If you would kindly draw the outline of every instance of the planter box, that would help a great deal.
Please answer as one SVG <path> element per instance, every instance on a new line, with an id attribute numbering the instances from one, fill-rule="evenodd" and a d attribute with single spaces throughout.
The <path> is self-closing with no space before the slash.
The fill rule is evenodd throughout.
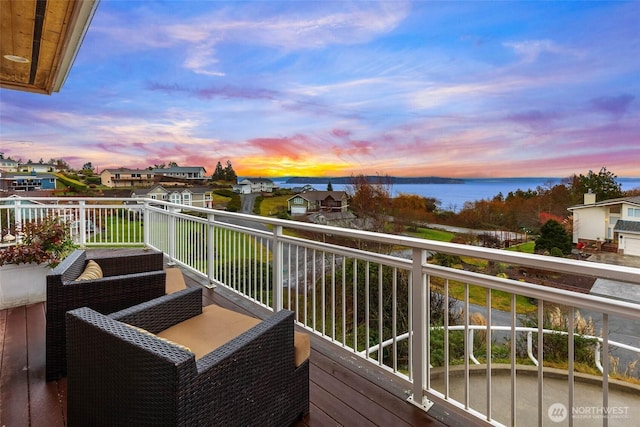
<path id="1" fill-rule="evenodd" d="M 4 309 L 14 307 L 26 305 L 46 300 L 46 276 L 52 269 L 45 264 L 21 264 L 19 265 L 7 265 L 0 267 L 0 309 Z"/>

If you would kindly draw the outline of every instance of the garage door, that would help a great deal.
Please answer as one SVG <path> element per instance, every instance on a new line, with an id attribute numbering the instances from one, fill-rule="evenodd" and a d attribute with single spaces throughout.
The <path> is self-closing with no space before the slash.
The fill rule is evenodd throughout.
<path id="1" fill-rule="evenodd" d="M 291 209 L 291 214 L 294 215 L 302 215 L 306 213 L 306 207 L 304 206 L 292 206 Z"/>
<path id="2" fill-rule="evenodd" d="M 624 254 L 627 255 L 631 255 L 640 256 L 640 238 L 637 238 L 625 237 L 625 247 Z"/>

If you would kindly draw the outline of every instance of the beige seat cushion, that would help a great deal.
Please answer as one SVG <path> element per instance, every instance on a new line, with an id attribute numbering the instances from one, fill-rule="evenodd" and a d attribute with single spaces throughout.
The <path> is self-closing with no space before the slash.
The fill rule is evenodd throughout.
<path id="1" fill-rule="evenodd" d="M 98 263 L 93 260 L 89 260 L 86 265 L 84 271 L 76 279 L 76 281 L 95 280 L 103 278 L 103 272 L 101 268 Z"/>
<path id="2" fill-rule="evenodd" d="M 196 359 L 200 358 L 259 324 L 260 320 L 214 305 L 210 305 L 203 308 L 203 313 L 180 323 L 157 334 L 158 336 L 172 341 L 189 348 L 195 355 Z M 294 337 L 296 343 L 300 341 L 301 350 L 296 349 L 296 367 L 309 357 L 310 348 L 308 335 L 296 333 Z M 303 359 L 298 363 L 298 357 Z"/>
<path id="3" fill-rule="evenodd" d="M 170 294 L 172 293 L 186 288 L 185 281 L 182 272 L 179 268 L 169 268 L 165 270 L 166 274 L 166 294 Z"/>
<path id="4" fill-rule="evenodd" d="M 310 357 L 310 337 L 307 333 L 303 333 L 294 331 L 294 337 L 295 359 L 295 365 L 299 366 Z"/>

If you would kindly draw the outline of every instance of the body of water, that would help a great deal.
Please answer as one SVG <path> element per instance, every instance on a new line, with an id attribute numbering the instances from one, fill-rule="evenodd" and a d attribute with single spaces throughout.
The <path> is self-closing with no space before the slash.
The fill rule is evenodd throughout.
<path id="1" fill-rule="evenodd" d="M 425 197 L 433 197 L 441 202 L 441 209 L 457 212 L 462 208 L 465 202 L 491 199 L 500 193 L 506 197 L 508 193 L 519 189 L 525 191 L 529 189 L 534 190 L 538 187 L 547 187 L 560 184 L 563 178 L 502 178 L 480 179 L 465 179 L 463 184 L 395 184 L 390 188 L 394 196 L 400 193 L 419 195 Z M 640 187 L 640 177 L 638 178 L 617 178 L 623 191 Z M 289 188 L 304 186 L 300 183 L 292 184 L 286 183 L 286 179 L 276 179 L 272 179 L 280 188 Z M 348 185 L 332 184 L 333 189 L 337 191 L 346 189 Z M 326 190 L 327 184 L 311 184 L 318 190 Z"/>

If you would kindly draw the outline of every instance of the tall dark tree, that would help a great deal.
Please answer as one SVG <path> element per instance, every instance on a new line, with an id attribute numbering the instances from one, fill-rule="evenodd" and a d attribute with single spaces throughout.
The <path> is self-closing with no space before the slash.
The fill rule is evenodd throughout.
<path id="1" fill-rule="evenodd" d="M 333 191 L 333 187 L 331 181 L 329 181 L 327 185 L 327 191 Z"/>
<path id="2" fill-rule="evenodd" d="M 570 186 L 574 204 L 582 203 L 584 194 L 590 191 L 596 195 L 596 201 L 601 201 L 614 198 L 622 197 L 623 195 L 621 184 L 617 182 L 617 176 L 613 173 L 607 170 L 606 167 L 602 167 L 598 173 L 596 173 L 590 170 L 586 176 L 581 174 L 578 176 L 574 175 L 571 179 Z"/>
<path id="3" fill-rule="evenodd" d="M 225 174 L 224 170 L 220 161 L 218 161 L 214 172 L 212 178 L 214 181 L 217 180 L 224 180 L 225 176 Z"/>
<path id="4" fill-rule="evenodd" d="M 549 220 L 540 228 L 540 235 L 535 242 L 535 248 L 536 252 L 542 252 L 546 251 L 553 252 L 554 248 L 559 249 L 563 254 L 567 255 L 571 253 L 572 245 L 571 238 L 564 227 L 558 222 L 554 220 Z"/>
<path id="5" fill-rule="evenodd" d="M 237 176 L 233 168 L 230 160 L 227 160 L 226 166 L 224 170 L 224 179 L 227 181 L 232 182 L 236 182 L 237 180 Z"/>

